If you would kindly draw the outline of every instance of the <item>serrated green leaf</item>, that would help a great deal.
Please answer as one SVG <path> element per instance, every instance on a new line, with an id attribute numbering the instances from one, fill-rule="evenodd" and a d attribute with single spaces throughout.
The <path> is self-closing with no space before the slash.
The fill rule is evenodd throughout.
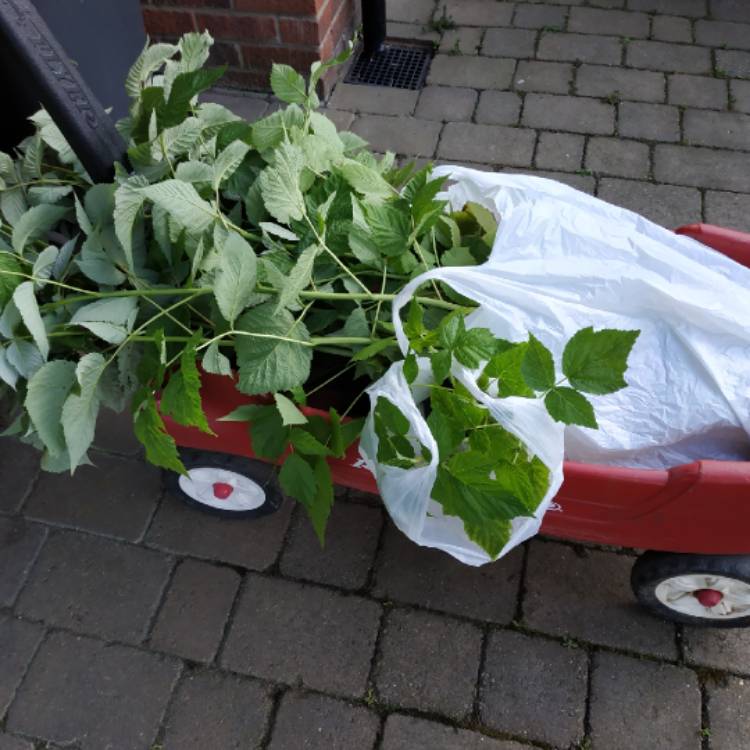
<path id="1" fill-rule="evenodd" d="M 304 323 L 298 322 L 285 310 L 274 312 L 274 303 L 265 303 L 248 311 L 238 321 L 235 327 L 238 331 L 261 335 L 238 335 L 235 344 L 239 369 L 239 391 L 252 395 L 289 390 L 305 383 L 309 376 L 312 348 L 305 345 L 310 338 Z"/>
<path id="2" fill-rule="evenodd" d="M 563 353 L 563 372 L 574 388 L 592 394 L 608 394 L 627 386 L 624 376 L 629 355 L 641 331 L 631 330 L 603 329 L 595 332 L 591 326 L 577 332 L 568 342 Z"/>
<path id="3" fill-rule="evenodd" d="M 266 222 L 260 221 L 259 225 L 263 230 L 269 234 L 274 235 L 287 240 L 295 242 L 299 242 L 299 237 L 292 231 L 273 222 Z"/>
<path id="4" fill-rule="evenodd" d="M 308 421 L 307 417 L 302 413 L 292 401 L 281 393 L 275 393 L 274 398 L 277 408 L 282 419 L 282 423 L 287 426 L 306 424 Z"/>
<path id="5" fill-rule="evenodd" d="M 327 524 L 334 501 L 333 484 L 330 468 L 326 460 L 320 456 L 313 464 L 316 491 L 312 503 L 305 507 L 322 548 L 325 542 L 325 533 Z"/>
<path id="6" fill-rule="evenodd" d="M 224 74 L 225 66 L 211 69 L 203 68 L 178 74 L 174 79 L 165 104 L 159 108 L 158 115 L 159 124 L 163 128 L 177 125 L 184 120 L 188 112 L 191 100 L 201 92 L 210 88 Z"/>
<path id="7" fill-rule="evenodd" d="M 498 378 L 498 396 L 502 398 L 511 396 L 534 397 L 534 392 L 527 384 L 521 372 L 521 368 L 528 346 L 527 341 L 513 345 L 494 355 L 485 367 L 484 374 L 491 378 Z"/>
<path id="8" fill-rule="evenodd" d="M 494 561 L 508 542 L 511 534 L 511 522 L 507 520 L 486 520 L 480 524 L 475 524 L 464 522 L 464 528 L 468 537 L 482 548 Z"/>
<path id="9" fill-rule="evenodd" d="M 247 144 L 239 140 L 235 140 L 228 145 L 217 157 L 214 163 L 213 174 L 213 186 L 216 191 L 223 181 L 233 174 L 240 165 L 250 149 Z"/>
<path id="10" fill-rule="evenodd" d="M 175 172 L 175 178 L 183 182 L 192 183 L 211 183 L 214 177 L 214 170 L 211 165 L 200 161 L 190 160 L 177 165 Z"/>
<path id="11" fill-rule="evenodd" d="M 230 324 L 234 322 L 241 312 L 251 304 L 255 294 L 255 285 L 257 273 L 257 258 L 251 246 L 236 232 L 232 231 L 228 235 L 220 251 L 220 263 L 214 285 L 214 294 L 218 306 L 221 313 Z"/>
<path id="12" fill-rule="evenodd" d="M 15 252 L 22 255 L 28 243 L 40 238 L 60 221 L 68 212 L 67 208 L 54 205 L 43 204 L 29 208 L 15 223 L 12 233 L 12 245 Z"/>
<path id="13" fill-rule="evenodd" d="M 9 363 L 19 372 L 21 376 L 28 380 L 43 366 L 44 360 L 37 346 L 31 342 L 18 339 L 11 342 L 6 351 L 6 355 Z"/>
<path id="14" fill-rule="evenodd" d="M 296 146 L 289 143 L 284 143 L 276 150 L 274 163 L 263 170 L 258 178 L 259 184 L 265 207 L 271 215 L 283 224 L 288 224 L 292 220 L 301 220 L 305 212 L 304 200 L 300 187 L 300 174 L 304 166 L 304 157 L 301 150 Z"/>
<path id="15" fill-rule="evenodd" d="M 114 214 L 114 221 L 115 233 L 123 248 L 129 270 L 134 270 L 133 253 L 133 228 L 145 198 L 138 188 L 148 181 L 140 176 L 136 176 L 118 187 L 114 196 L 115 209 Z"/>
<path id="16" fill-rule="evenodd" d="M 202 367 L 208 373 L 225 376 L 232 376 L 232 370 L 230 361 L 225 355 L 221 353 L 218 341 L 213 341 L 206 349 L 202 361 Z"/>
<path id="17" fill-rule="evenodd" d="M 317 245 L 311 245 L 300 254 L 288 275 L 282 288 L 279 293 L 276 310 L 293 305 L 297 302 L 299 294 L 309 286 L 311 281 L 315 260 L 322 249 Z"/>
<path id="18" fill-rule="evenodd" d="M 121 344 L 132 330 L 138 311 L 138 303 L 135 297 L 115 297 L 117 298 L 102 299 L 79 308 L 70 319 L 70 325 L 79 325 L 89 330 L 100 338 L 112 344 Z"/>
<path id="19" fill-rule="evenodd" d="M 453 350 L 457 345 L 460 339 L 466 332 L 464 320 L 463 316 L 459 313 L 451 313 L 442 320 L 438 328 L 438 335 L 440 343 L 448 350 Z"/>
<path id="20" fill-rule="evenodd" d="M 186 472 L 179 455 L 175 441 L 167 432 L 163 421 L 158 411 L 155 399 L 152 395 L 148 393 L 139 405 L 134 416 L 134 433 L 146 450 L 146 459 L 153 465 L 182 474 Z"/>
<path id="21" fill-rule="evenodd" d="M 463 246 L 457 246 L 451 248 L 443 253 L 440 257 L 441 263 L 444 266 L 454 267 L 463 266 L 472 266 L 476 265 L 476 261 L 468 248 Z"/>
<path id="22" fill-rule="evenodd" d="M 323 456 L 331 455 L 331 450 L 325 445 L 318 440 L 311 434 L 305 430 L 297 427 L 293 427 L 290 432 L 290 441 L 294 448 L 300 452 L 308 455 Z"/>
<path id="23" fill-rule="evenodd" d="M 555 386 L 555 369 L 551 352 L 531 333 L 521 366 L 521 373 L 528 386 L 536 391 L 547 391 Z"/>
<path id="24" fill-rule="evenodd" d="M 132 98 L 137 98 L 140 94 L 143 83 L 171 57 L 178 51 L 178 46 L 170 44 L 151 44 L 147 43 L 143 50 L 131 67 L 126 78 L 125 87 L 127 94 Z"/>
<path id="25" fill-rule="evenodd" d="M 53 269 L 58 257 L 60 250 L 56 247 L 51 245 L 46 248 L 37 256 L 32 269 L 32 275 L 35 280 L 34 284 L 37 289 L 41 289 L 46 285 L 46 281 L 51 277 Z"/>
<path id="26" fill-rule="evenodd" d="M 416 379 L 419 372 L 419 368 L 415 354 L 413 352 L 409 352 L 404 360 L 403 369 L 403 373 L 407 383 L 412 384 Z"/>
<path id="27" fill-rule="evenodd" d="M 65 449 L 65 440 L 61 420 L 64 403 L 76 381 L 76 367 L 74 363 L 64 360 L 53 360 L 42 365 L 29 380 L 24 404 L 34 428 L 50 454 L 59 456 Z"/>
<path id="28" fill-rule="evenodd" d="M 393 338 L 389 338 L 387 339 L 377 339 L 357 352 L 352 356 L 352 360 L 356 362 L 369 360 L 370 359 L 382 351 L 388 348 L 397 346 L 397 341 Z"/>
<path id="29" fill-rule="evenodd" d="M 0 308 L 4 308 L 6 304 L 12 297 L 14 289 L 23 281 L 21 274 L 22 272 L 20 265 L 14 256 L 6 252 L 0 252 Z"/>
<path id="30" fill-rule="evenodd" d="M 450 373 L 452 361 L 452 356 L 450 350 L 441 350 L 430 355 L 430 359 L 435 383 L 439 385 L 443 383 Z"/>
<path id="31" fill-rule="evenodd" d="M 458 422 L 437 408 L 433 408 L 426 420 L 432 434 L 436 441 L 441 459 L 445 458 L 455 451 L 463 441 L 465 437 L 465 428 Z"/>
<path id="32" fill-rule="evenodd" d="M 545 405 L 549 413 L 555 420 L 568 424 L 574 424 L 596 429 L 598 428 L 592 404 L 580 393 L 572 388 L 562 386 L 551 389 L 545 398 Z"/>
<path id="33" fill-rule="evenodd" d="M 371 200 L 381 200 L 394 195 L 394 190 L 378 172 L 352 159 L 344 159 L 336 168 L 350 186 L 356 191 Z"/>
<path id="34" fill-rule="evenodd" d="M 206 231 L 216 218 L 216 213 L 213 207 L 199 196 L 193 185 L 173 178 L 159 183 L 138 189 L 138 193 L 162 208 L 182 227 L 186 229 L 189 234 L 198 235 Z"/>
<path id="35" fill-rule="evenodd" d="M 49 356 L 49 342 L 46 330 L 34 292 L 33 282 L 25 281 L 18 285 L 13 292 L 12 298 L 16 309 L 19 313 L 24 324 L 31 335 L 44 360 Z"/>
<path id="36" fill-rule="evenodd" d="M 313 469 L 308 462 L 297 453 L 292 453 L 285 460 L 279 473 L 279 481 L 282 489 L 286 495 L 295 499 L 307 507 L 313 504 L 316 493 L 316 477 Z"/>
<path id="37" fill-rule="evenodd" d="M 186 344 L 180 356 L 180 368 L 172 373 L 162 393 L 160 408 L 162 413 L 171 417 L 179 424 L 190 427 L 195 427 L 206 434 L 214 434 L 209 425 L 202 406 L 201 395 L 201 379 L 196 363 L 196 348 L 202 337 L 201 331 L 196 331 Z"/>
<path id="38" fill-rule="evenodd" d="M 249 430 L 254 454 L 260 458 L 275 461 L 280 457 L 288 445 L 289 433 L 289 427 L 284 426 L 280 415 L 275 405 L 261 406 L 252 405 L 245 408 L 246 420 L 249 420 Z"/>
<path id="39" fill-rule="evenodd" d="M 391 257 L 401 256 L 408 251 L 411 227 L 409 215 L 402 202 L 377 205 L 368 204 L 366 208 L 366 218 L 372 242 L 379 253 Z"/>
<path id="40" fill-rule="evenodd" d="M 271 87 L 274 94 L 278 99 L 286 103 L 303 105 L 307 99 L 306 85 L 303 77 L 293 68 L 288 65 L 274 63 L 271 70 L 270 81 Z"/>
<path id="41" fill-rule="evenodd" d="M 496 351 L 496 340 L 493 334 L 487 328 L 473 328 L 463 332 L 459 337 L 453 352 L 456 359 L 465 366 L 472 369 L 479 367 L 481 362 L 489 360 Z"/>

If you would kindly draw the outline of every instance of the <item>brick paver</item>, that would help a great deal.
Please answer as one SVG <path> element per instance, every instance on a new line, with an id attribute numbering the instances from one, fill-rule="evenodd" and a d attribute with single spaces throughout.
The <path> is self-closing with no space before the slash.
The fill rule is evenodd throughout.
<path id="1" fill-rule="evenodd" d="M 262 520 L 226 521 L 191 509 L 163 492 L 158 472 L 144 465 L 127 414 L 106 414 L 97 431 L 92 457 L 99 468 L 82 468 L 73 477 L 37 475 L 38 455 L 31 448 L 0 437 L 0 750 L 297 750 L 746 750 L 750 745 L 750 631 L 679 628 L 649 616 L 634 603 L 628 580 L 634 555 L 538 539 L 498 563 L 474 569 L 410 542 L 387 521 L 377 497 L 339 489 L 325 549 L 321 551 L 304 512 L 290 503 Z M 403 160 L 434 160 L 554 179 L 633 210 L 669 228 L 699 220 L 750 232 L 750 1 L 734 0 L 387 0 L 389 34 L 434 44 L 435 56 L 421 92 L 338 84 L 323 110 L 332 120 Z M 252 120 L 279 107 L 269 96 L 220 90 L 204 96 Z"/>

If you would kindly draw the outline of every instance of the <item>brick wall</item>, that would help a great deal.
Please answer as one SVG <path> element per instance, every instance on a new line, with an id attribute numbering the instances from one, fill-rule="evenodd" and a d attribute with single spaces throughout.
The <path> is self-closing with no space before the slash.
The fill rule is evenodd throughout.
<path id="1" fill-rule="evenodd" d="M 267 90 L 271 62 L 288 63 L 305 74 L 314 60 L 328 58 L 340 50 L 352 33 L 358 5 L 354 0 L 141 0 L 146 30 L 152 39 L 171 41 L 185 32 L 208 29 L 215 40 L 211 63 L 229 66 L 221 85 L 257 90 Z M 328 88 L 337 75 L 334 71 L 324 82 Z"/>

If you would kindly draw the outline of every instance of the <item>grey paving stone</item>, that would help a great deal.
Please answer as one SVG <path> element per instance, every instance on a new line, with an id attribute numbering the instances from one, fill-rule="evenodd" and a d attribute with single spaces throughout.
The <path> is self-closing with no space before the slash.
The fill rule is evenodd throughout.
<path id="1" fill-rule="evenodd" d="M 436 4 L 435 0 L 391 0 L 387 5 L 387 16 L 389 20 L 424 25 L 429 22 L 435 9 Z"/>
<path id="2" fill-rule="evenodd" d="M 668 100 L 670 104 L 687 107 L 714 109 L 725 109 L 727 105 L 727 81 L 710 77 L 676 74 L 669 76 L 668 85 Z"/>
<path id="3" fill-rule="evenodd" d="M 381 750 L 528 750 L 528 746 L 511 741 L 497 740 L 478 733 L 414 717 L 392 713 L 386 720 Z"/>
<path id="4" fill-rule="evenodd" d="M 706 194 L 705 209 L 707 222 L 713 224 L 746 232 L 750 232 L 750 195 L 715 191 L 708 190 Z"/>
<path id="5" fill-rule="evenodd" d="M 352 125 L 351 130 L 366 140 L 374 150 L 381 152 L 390 151 L 403 155 L 431 157 L 434 153 L 442 125 L 438 122 L 410 117 L 388 117 L 377 115 L 363 115 L 358 117 Z"/>
<path id="6" fill-rule="evenodd" d="M 13 438 L 5 437 L 0 437 L 0 477 L 3 481 L 3 490 L 0 494 L 0 511 L 13 512 L 17 510 L 26 496 L 39 471 L 40 452 L 35 449 Z"/>
<path id="7" fill-rule="evenodd" d="M 447 160 L 464 160 L 488 163 L 518 166 L 530 165 L 536 136 L 533 130 L 466 123 L 448 123 L 444 129 L 438 150 L 438 157 Z"/>
<path id="8" fill-rule="evenodd" d="M 703 17 L 707 14 L 706 0 L 628 0 L 628 7 L 633 10 L 661 13 L 674 13 L 678 11 L 679 15 L 690 17 Z"/>
<path id="9" fill-rule="evenodd" d="M 527 91 L 568 94 L 573 76 L 573 65 L 562 63 L 531 61 L 521 61 L 518 65 L 514 79 L 514 88 L 520 91 Z"/>
<path id="10" fill-rule="evenodd" d="M 481 49 L 481 55 L 500 57 L 533 57 L 536 40 L 536 32 L 532 30 L 505 28 L 491 28 L 485 34 Z"/>
<path id="11" fill-rule="evenodd" d="M 683 129 L 685 141 L 691 145 L 702 145 L 733 149 L 750 150 L 750 115 L 730 112 L 719 112 L 689 109 L 685 111 L 683 118 Z"/>
<path id="12" fill-rule="evenodd" d="M 474 111 L 477 99 L 477 93 L 474 89 L 453 87 L 433 86 L 427 86 L 422 90 L 415 114 L 419 118 L 440 121 L 467 121 L 471 119 Z"/>
<path id="13" fill-rule="evenodd" d="M 647 41 L 639 40 L 628 43 L 626 51 L 626 63 L 633 67 L 672 72 L 679 72 L 695 74 L 706 74 L 711 72 L 711 60 L 710 51 L 706 48 L 655 41 Z"/>
<path id="14" fill-rule="evenodd" d="M 667 185 L 656 185 L 651 183 L 617 179 L 604 178 L 600 180 L 597 196 L 602 199 L 636 212 L 669 229 L 673 229 L 681 225 L 699 221 L 701 217 L 701 197 L 698 189 Z"/>
<path id="15" fill-rule="evenodd" d="M 269 718 L 271 703 L 267 688 L 252 680 L 210 671 L 185 676 L 180 682 L 170 707 L 165 726 L 163 750 L 197 750 L 241 748 L 259 748 Z"/>
<path id="16" fill-rule="evenodd" d="M 750 22 L 750 8 L 744 0 L 709 0 L 711 15 L 715 19 Z"/>
<path id="17" fill-rule="evenodd" d="M 536 155 L 536 166 L 543 169 L 570 171 L 575 171 L 581 168 L 584 143 L 584 136 L 559 133 L 545 133 L 540 133 Z"/>
<path id="18" fill-rule="evenodd" d="M 40 625 L 17 619 L 9 615 L 0 615 L 0 686 L 0 720 L 1 722 L 25 673 L 29 663 L 43 635 L 43 629 Z"/>
<path id="19" fill-rule="evenodd" d="M 500 2 L 496 0 L 489 2 L 485 0 L 439 0 L 436 12 L 436 18 L 445 6 L 447 14 L 458 26 L 505 26 L 510 25 L 513 9 L 513 4 L 509 2 Z"/>
<path id="20" fill-rule="evenodd" d="M 697 628 L 685 627 L 683 637 L 686 662 L 695 665 L 742 674 L 750 674 L 750 632 L 746 629 L 731 629 Z"/>
<path id="21" fill-rule="evenodd" d="M 714 681 L 707 685 L 708 699 L 708 708 L 710 727 L 710 739 L 711 747 L 720 750 L 746 750 L 750 745 L 750 682 L 739 678 L 728 678 L 723 682 L 717 685 Z"/>
<path id="22" fill-rule="evenodd" d="M 732 80 L 729 82 L 730 88 L 730 93 L 732 100 L 732 108 L 738 111 L 750 113 L 750 81 Z"/>
<path id="23" fill-rule="evenodd" d="M 0 517 L 0 606 L 12 606 L 24 584 L 42 545 L 46 537 L 46 529 L 36 524 L 32 524 L 19 517 Z"/>
<path id="24" fill-rule="evenodd" d="M 443 53 L 454 55 L 476 55 L 479 51 L 484 33 L 484 29 L 480 27 L 461 27 L 448 30 L 443 34 L 439 47 L 439 51 Z"/>
<path id="25" fill-rule="evenodd" d="M 294 520 L 288 542 L 281 559 L 280 568 L 284 575 L 353 590 L 361 588 L 366 584 L 373 562 L 382 526 L 383 515 L 380 509 L 352 503 L 335 503 L 328 523 L 325 546 L 322 550 L 307 514 L 300 509 Z"/>
<path id="26" fill-rule="evenodd" d="M 148 544 L 182 554 L 226 562 L 255 570 L 265 570 L 276 561 L 287 529 L 292 503 L 288 500 L 277 513 L 257 519 L 241 520 L 217 518 L 193 509 L 171 496 L 166 496 L 152 523 L 146 538 Z"/>
<path id="27" fill-rule="evenodd" d="M 475 116 L 476 122 L 485 124 L 514 125 L 518 123 L 521 106 L 521 99 L 519 95 L 513 92 L 488 90 L 481 93 Z"/>
<path id="28" fill-rule="evenodd" d="M 596 182 L 594 178 L 586 173 L 574 174 L 563 172 L 539 170 L 530 170 L 528 173 L 542 178 L 551 179 L 568 185 L 573 188 L 592 195 L 594 194 L 596 186 Z"/>
<path id="29" fill-rule="evenodd" d="M 670 658 L 676 657 L 673 625 L 654 618 L 638 607 L 633 598 L 629 583 L 632 558 L 608 552 L 588 551 L 585 557 L 579 557 L 571 547 L 551 542 L 535 542 L 531 545 L 526 574 L 526 593 L 523 605 L 524 619 L 533 628 L 547 633 Z"/>
<path id="30" fill-rule="evenodd" d="M 657 145 L 654 154 L 654 176 L 657 181 L 723 190 L 746 192 L 750 192 L 750 156 L 739 152 L 693 147 L 670 145 Z"/>
<path id="31" fill-rule="evenodd" d="M 105 644 L 97 640 L 58 632 L 49 636 L 40 648 L 8 714 L 7 729 L 62 744 L 76 743 L 83 750 L 101 750 L 106 747 L 121 750 L 142 750 L 150 748 L 179 670 L 178 662 L 128 647 Z"/>
<path id="32" fill-rule="evenodd" d="M 327 108 L 322 108 L 320 112 L 334 122 L 338 130 L 348 131 L 355 118 L 354 113 L 348 112 Z"/>
<path id="33" fill-rule="evenodd" d="M 17 611 L 21 614 L 50 624 L 109 639 L 138 643 L 142 638 L 166 582 L 171 564 L 166 557 L 155 552 L 95 537 L 67 532 L 57 532 L 50 535 L 18 600 Z"/>
<path id="34" fill-rule="evenodd" d="M 161 494 L 161 474 L 157 468 L 140 460 L 115 457 L 99 453 L 91 456 L 96 466 L 83 466 L 78 468 L 73 476 L 56 474 L 42 473 L 24 508 L 25 516 L 46 522 L 109 535 L 134 541 L 144 533 Z"/>
<path id="35" fill-rule="evenodd" d="M 576 61 L 613 65 L 620 64 L 622 44 L 619 38 L 608 36 L 598 36 L 583 34 L 561 33 L 543 33 L 538 46 L 537 57 L 544 60 Z"/>
<path id="36" fill-rule="evenodd" d="M 452 55 L 438 54 L 433 60 L 428 77 L 427 83 L 431 85 L 439 85 L 454 86 L 481 89 L 489 88 L 504 89 L 510 85 L 516 61 L 506 59 L 482 57 L 471 57 L 467 56 L 458 58 Z"/>
<path id="37" fill-rule="evenodd" d="M 216 654 L 240 581 L 240 576 L 232 570 L 188 559 L 179 565 L 171 582 L 150 638 L 150 647 L 196 661 L 210 662 Z"/>
<path id="38" fill-rule="evenodd" d="M 462 616 L 505 624 L 513 619 L 517 601 L 522 555 L 520 549 L 495 563 L 476 568 L 464 565 L 441 551 L 418 546 L 390 524 L 387 531 L 375 578 L 374 594 L 383 599 L 413 604 Z"/>
<path id="39" fill-rule="evenodd" d="M 619 115 L 618 120 L 620 136 L 631 138 L 673 142 L 680 141 L 679 113 L 676 107 L 667 105 L 624 102 L 619 105 Z"/>
<path id="40" fill-rule="evenodd" d="M 750 78 L 750 53 L 742 51 L 728 50 L 716 50 L 716 70 L 735 78 Z"/>
<path id="41" fill-rule="evenodd" d="M 652 18 L 652 38 L 660 41 L 689 43 L 693 41 L 692 25 L 689 19 L 677 16 L 661 15 L 657 15 Z"/>
<path id="42" fill-rule="evenodd" d="M 403 23 L 389 20 L 387 23 L 387 34 L 388 38 L 428 41 L 439 43 L 441 37 L 440 33 L 425 25 L 410 23 Z"/>
<path id="43" fill-rule="evenodd" d="M 649 148 L 647 144 L 615 138 L 604 138 L 596 137 L 590 139 L 587 148 L 585 165 L 587 169 L 600 174 L 624 177 L 641 178 L 647 177 L 649 172 Z"/>
<path id="44" fill-rule="evenodd" d="M 348 111 L 388 115 L 407 115 L 413 113 L 419 95 L 418 91 L 388 87 L 361 86 L 340 82 L 336 86 L 328 103 L 330 108 Z"/>
<path id="45" fill-rule="evenodd" d="M 469 624 L 426 612 L 396 609 L 388 612 L 380 644 L 380 658 L 376 666 L 374 680 L 379 697 L 385 704 L 439 713 L 460 721 L 471 712 L 480 658 L 482 635 L 479 629 Z"/>
<path id="46" fill-rule="evenodd" d="M 363 707 L 350 705 L 342 701 L 319 695 L 306 695 L 290 692 L 283 697 L 275 719 L 274 728 L 269 750 L 355 750 L 371 750 L 375 744 L 380 723 L 377 715 Z"/>
<path id="47" fill-rule="evenodd" d="M 299 683 L 313 689 L 361 698 L 365 690 L 380 617 L 380 607 L 373 602 L 353 596 L 345 596 L 317 587 L 250 574 L 231 624 L 221 659 L 222 664 L 232 670 L 291 685 Z"/>
<path id="48" fill-rule="evenodd" d="M 568 31 L 592 34 L 606 34 L 636 38 L 645 38 L 649 36 L 649 17 L 644 13 L 637 13 L 614 10 L 580 7 L 573 7 L 570 12 L 568 20 Z"/>
<path id="49" fill-rule="evenodd" d="M 201 95 L 200 100 L 202 101 L 218 103 L 227 108 L 239 116 L 247 120 L 253 121 L 263 116 L 268 110 L 269 102 L 265 97 L 240 93 L 217 89 L 214 89 Z"/>
<path id="50" fill-rule="evenodd" d="M 102 409 L 97 420 L 96 431 L 93 446 L 101 450 L 129 456 L 141 455 L 142 451 L 142 446 L 135 436 L 133 428 L 133 421 L 132 414 L 128 411 L 117 413 L 109 409 Z"/>
<path id="51" fill-rule="evenodd" d="M 583 738 L 587 683 L 587 655 L 582 649 L 565 647 L 555 642 L 508 631 L 490 633 L 488 642 L 480 690 L 480 715 L 482 723 L 497 731 L 523 737 L 527 740 L 546 742 L 559 747 L 569 747 Z"/>
<path id="52" fill-rule="evenodd" d="M 650 102 L 663 102 L 665 95 L 665 74 L 648 71 L 636 70 L 615 67 L 583 64 L 578 70 L 576 77 L 576 91 L 578 95 Z"/>
<path id="53" fill-rule="evenodd" d="M 733 22 L 721 21 L 700 20 L 695 23 L 695 39 L 698 44 L 717 47 L 727 47 L 737 49 L 750 49 L 750 25 Z"/>
<path id="54" fill-rule="evenodd" d="M 605 747 L 609 750 L 664 750 L 670 748 L 685 750 L 699 750 L 701 743 L 699 731 L 701 727 L 701 698 L 697 678 L 693 672 L 685 668 L 635 659 L 618 654 L 596 653 L 594 659 L 590 715 L 592 743 L 594 747 Z"/>
<path id="55" fill-rule="evenodd" d="M 565 28 L 567 15 L 567 9 L 563 7 L 540 4 L 532 4 L 525 3 L 517 5 L 513 22 L 515 26 L 519 27 L 537 29 L 546 28 L 557 28 L 561 30 Z"/>
<path id="56" fill-rule="evenodd" d="M 558 130 L 607 135 L 614 133 L 614 106 L 588 98 L 559 96 L 543 94 L 527 94 L 521 123 L 526 126 L 552 130 Z"/>
<path id="57" fill-rule="evenodd" d="M 34 747 L 31 742 L 24 739 L 0 732 L 0 750 L 34 750 Z"/>

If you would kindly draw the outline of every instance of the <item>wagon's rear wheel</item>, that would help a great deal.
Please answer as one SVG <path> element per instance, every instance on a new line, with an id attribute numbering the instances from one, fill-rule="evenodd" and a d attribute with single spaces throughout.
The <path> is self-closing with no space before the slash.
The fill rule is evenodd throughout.
<path id="1" fill-rule="evenodd" d="M 750 555 L 729 555 L 725 556 L 680 554 L 649 551 L 640 556 L 632 569 L 631 584 L 634 592 L 640 603 L 659 617 L 685 624 L 708 627 L 729 628 L 750 626 Z"/>
<path id="2" fill-rule="evenodd" d="M 187 504 L 207 513 L 227 518 L 257 518 L 277 511 L 283 500 L 273 465 L 237 456 L 182 448 L 180 455 L 187 472 L 186 476 L 168 472 L 166 478 L 167 489 L 171 494 Z"/>

